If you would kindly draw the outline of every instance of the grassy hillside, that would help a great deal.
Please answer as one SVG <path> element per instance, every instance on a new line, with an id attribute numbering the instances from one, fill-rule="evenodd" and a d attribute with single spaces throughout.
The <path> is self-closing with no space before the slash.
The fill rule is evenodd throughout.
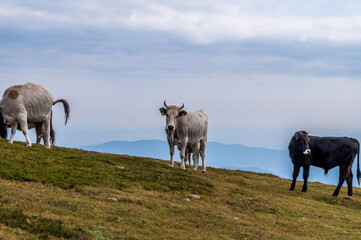
<path id="1" fill-rule="evenodd" d="M 346 188 L 342 189 L 339 198 L 331 197 L 334 187 L 310 182 L 308 193 L 300 193 L 301 182 L 293 193 L 289 191 L 290 182 L 271 175 L 209 168 L 206 173 L 194 172 L 189 168 L 185 171 L 180 170 L 178 165 L 174 168 L 167 167 L 168 162 L 152 159 L 107 154 L 55 147 L 50 150 L 38 145 L 28 148 L 22 143 L 9 144 L 0 139 L 0 239 L 124 239 L 288 239 L 359 239 L 361 232 L 361 202 L 360 189 L 355 189 L 354 200 L 345 200 Z M 201 197 L 195 199 L 192 194 Z"/>

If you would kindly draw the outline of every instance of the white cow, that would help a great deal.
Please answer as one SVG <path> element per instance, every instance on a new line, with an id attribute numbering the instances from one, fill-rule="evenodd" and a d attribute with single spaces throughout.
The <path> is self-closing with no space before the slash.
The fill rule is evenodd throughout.
<path id="1" fill-rule="evenodd" d="M 162 115 L 166 115 L 166 126 L 165 130 L 167 134 L 167 139 L 169 144 L 170 150 L 170 161 L 169 166 L 173 167 L 174 165 L 173 154 L 174 156 L 174 146 L 177 145 L 180 150 L 181 169 L 185 169 L 185 157 L 187 146 L 189 146 L 193 152 L 194 171 L 197 171 L 198 167 L 199 152 L 202 159 L 202 171 L 206 172 L 205 160 L 206 152 L 207 137 L 208 127 L 208 117 L 202 110 L 198 110 L 194 112 L 188 112 L 183 109 L 184 103 L 182 107 L 171 105 L 170 106 L 166 105 L 166 101 L 164 101 L 165 108 L 163 107 L 159 109 Z M 200 148 L 197 146 L 200 142 Z"/>
<path id="2" fill-rule="evenodd" d="M 12 144 L 17 128 L 18 123 L 26 138 L 27 146 L 31 146 L 31 142 L 28 133 L 28 122 L 42 122 L 44 129 L 44 144 L 46 148 L 50 148 L 50 143 L 49 139 L 50 133 L 50 128 L 52 109 L 53 105 L 59 102 L 63 103 L 65 114 L 65 124 L 67 123 L 70 111 L 69 105 L 65 100 L 61 99 L 54 102 L 53 96 L 48 89 L 41 85 L 33 83 L 28 83 L 21 85 L 15 85 L 10 87 L 4 92 L 3 97 L 0 102 L 0 110 L 3 116 L 5 124 L 11 125 L 11 136 L 8 142 Z"/>

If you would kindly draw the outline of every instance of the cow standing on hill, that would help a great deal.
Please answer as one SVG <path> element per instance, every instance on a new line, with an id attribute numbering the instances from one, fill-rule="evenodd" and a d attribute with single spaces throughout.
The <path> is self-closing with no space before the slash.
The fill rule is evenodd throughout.
<path id="1" fill-rule="evenodd" d="M 198 167 L 199 153 L 200 153 L 202 160 L 202 171 L 206 172 L 205 160 L 206 152 L 207 137 L 208 127 L 208 117 L 202 110 L 198 110 L 194 112 L 188 112 L 183 109 L 184 105 L 180 107 L 172 105 L 168 106 L 164 100 L 164 107 L 159 109 L 162 115 L 166 117 L 166 127 L 165 129 L 170 150 L 170 161 L 169 166 L 173 167 L 174 165 L 173 154 L 174 156 L 174 146 L 177 145 L 180 150 L 181 169 L 185 169 L 185 159 L 187 146 L 189 146 L 193 153 L 194 171 L 197 171 Z M 200 150 L 198 145 L 200 142 Z"/>
<path id="2" fill-rule="evenodd" d="M 53 105 L 59 102 L 63 103 L 65 114 L 65 124 L 67 123 L 70 111 L 69 105 L 65 100 L 61 99 L 54 101 L 52 94 L 48 89 L 41 85 L 33 83 L 27 83 L 23 85 L 16 85 L 12 86 L 5 91 L 0 102 L 0 110 L 4 119 L 4 123 L 11 126 L 11 136 L 8 143 L 13 143 L 14 136 L 16 132 L 18 123 L 25 136 L 28 147 L 32 145 L 28 133 L 28 123 L 36 123 L 40 122 L 43 124 L 44 132 L 44 144 L 46 148 L 50 148 L 50 143 L 49 139 L 50 135 L 50 129 L 52 110 Z"/>
<path id="3" fill-rule="evenodd" d="M 293 179 L 290 190 L 294 190 L 297 177 L 302 166 L 303 168 L 303 174 L 304 182 L 302 190 L 303 192 L 307 191 L 307 181 L 309 174 L 310 165 L 322 168 L 325 170 L 325 175 L 331 169 L 339 165 L 339 182 L 332 196 L 337 196 L 345 180 L 346 180 L 348 187 L 348 198 L 352 198 L 352 180 L 353 176 L 352 171 L 352 165 L 355 157 L 357 154 L 357 179 L 360 186 L 360 181 L 361 175 L 359 167 L 359 155 L 360 145 L 357 139 L 345 137 L 324 137 L 312 136 L 304 131 L 299 131 L 294 134 L 288 146 L 290 157 L 294 166 L 293 175 Z"/>

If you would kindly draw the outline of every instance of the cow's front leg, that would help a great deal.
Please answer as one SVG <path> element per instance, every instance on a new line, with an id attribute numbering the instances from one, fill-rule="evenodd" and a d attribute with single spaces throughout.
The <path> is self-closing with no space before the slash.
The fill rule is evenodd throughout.
<path id="1" fill-rule="evenodd" d="M 181 146 L 180 151 L 181 167 L 181 169 L 185 170 L 186 169 L 185 166 L 185 154 L 187 145 L 185 144 Z"/>
<path id="2" fill-rule="evenodd" d="M 304 165 L 303 168 L 303 175 L 304 183 L 302 188 L 302 192 L 306 192 L 307 190 L 307 181 L 308 179 L 310 166 L 308 165 Z"/>
<path id="3" fill-rule="evenodd" d="M 170 161 L 168 166 L 173 167 L 174 166 L 174 162 L 173 158 L 174 154 L 174 145 L 170 144 L 169 143 L 170 153 Z"/>
<path id="4" fill-rule="evenodd" d="M 293 180 L 290 188 L 291 191 L 294 190 L 296 183 L 297 178 L 299 174 L 300 168 L 300 166 L 296 164 L 294 164 L 293 176 Z"/>

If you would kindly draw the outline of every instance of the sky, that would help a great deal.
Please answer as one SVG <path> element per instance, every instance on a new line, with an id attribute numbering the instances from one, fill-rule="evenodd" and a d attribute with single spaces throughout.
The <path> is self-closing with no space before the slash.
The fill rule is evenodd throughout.
<path id="1" fill-rule="evenodd" d="M 295 131 L 306 130 L 315 135 L 351 136 L 361 139 L 361 3 L 357 1 L 306 0 L 302 1 L 280 0 L 228 0 L 188 1 L 142 0 L 124 1 L 120 0 L 38 1 L 2 0 L 0 4 L 0 92 L 12 85 L 33 82 L 44 84 L 53 94 L 55 99 L 64 98 L 68 100 L 72 109 L 70 122 L 64 127 L 64 116 L 61 104 L 54 107 L 54 127 L 57 134 L 57 145 L 74 147 L 101 143 L 114 140 L 167 139 L 164 132 L 165 120 L 158 111 L 165 99 L 171 105 L 184 105 L 187 111 L 203 109 L 209 118 L 209 141 L 279 149 L 285 149 Z M 24 141 L 23 133 L 17 132 L 17 139 Z"/>

